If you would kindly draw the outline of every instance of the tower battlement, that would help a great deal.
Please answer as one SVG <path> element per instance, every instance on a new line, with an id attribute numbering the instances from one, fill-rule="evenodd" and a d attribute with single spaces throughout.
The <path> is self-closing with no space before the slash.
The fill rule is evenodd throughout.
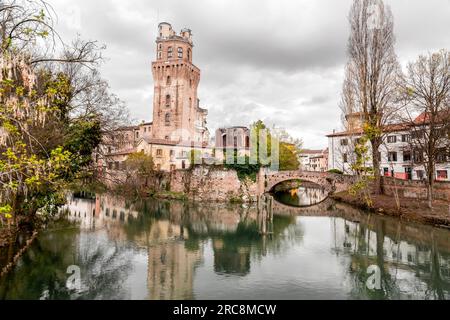
<path id="1" fill-rule="evenodd" d="M 186 62 L 192 63 L 192 50 L 194 46 L 192 39 L 192 33 L 190 29 L 184 28 L 177 34 L 170 23 L 163 22 L 158 25 L 158 35 L 156 39 L 157 51 L 157 62 L 165 61 L 182 60 Z"/>
<path id="2" fill-rule="evenodd" d="M 192 32 L 190 29 L 186 28 L 181 29 L 180 33 L 178 35 L 176 32 L 173 28 L 171 24 L 166 22 L 161 22 L 158 27 L 159 36 L 158 34 L 157 42 L 161 41 L 174 40 L 186 41 L 192 44 Z"/>

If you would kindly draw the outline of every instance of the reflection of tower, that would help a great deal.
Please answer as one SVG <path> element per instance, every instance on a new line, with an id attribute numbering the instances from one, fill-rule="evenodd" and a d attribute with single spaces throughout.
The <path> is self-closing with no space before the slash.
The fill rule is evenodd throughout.
<path id="1" fill-rule="evenodd" d="M 273 202 L 274 200 L 272 196 L 263 194 L 258 200 L 257 209 L 257 219 L 259 227 L 259 233 L 264 236 L 273 234 Z"/>
<path id="2" fill-rule="evenodd" d="M 240 275 L 242 276 L 247 275 L 250 271 L 250 247 L 233 247 L 229 248 L 225 246 L 223 240 L 214 240 L 213 244 L 214 252 L 214 268 L 215 272 L 220 273 Z"/>
<path id="3" fill-rule="evenodd" d="M 202 255 L 201 251 L 188 251 L 182 238 L 186 239 L 189 233 L 182 227 L 171 224 L 169 221 L 159 221 L 152 224 L 148 239 L 149 243 L 148 258 L 148 278 L 149 298 L 152 300 L 172 300 L 193 299 L 193 286 L 195 267 L 201 261 Z"/>

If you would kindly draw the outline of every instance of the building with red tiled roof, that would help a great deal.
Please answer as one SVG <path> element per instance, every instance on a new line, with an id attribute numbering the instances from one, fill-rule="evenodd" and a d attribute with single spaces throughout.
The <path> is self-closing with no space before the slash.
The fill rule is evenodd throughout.
<path id="1" fill-rule="evenodd" d="M 328 169 L 328 155 L 329 153 L 328 149 L 321 150 L 302 149 L 299 155 L 299 158 L 302 170 L 320 172 L 326 172 Z"/>

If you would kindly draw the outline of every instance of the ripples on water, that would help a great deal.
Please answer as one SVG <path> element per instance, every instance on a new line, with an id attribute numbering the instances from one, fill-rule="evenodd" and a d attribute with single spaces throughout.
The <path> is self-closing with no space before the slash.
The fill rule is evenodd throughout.
<path id="1" fill-rule="evenodd" d="M 71 224 L 58 225 L 42 234 L 12 273 L 0 281 L 0 298 L 7 299 L 258 299 L 448 299 L 450 295 L 450 232 L 441 229 L 404 223 L 391 219 L 367 214 L 327 199 L 316 206 L 305 208 L 296 208 L 271 200 L 268 206 L 250 207 L 219 204 L 192 204 L 151 200 L 132 203 L 110 196 L 99 196 L 94 200 L 71 198 L 65 210 Z M 72 265 L 80 266 L 82 287 L 73 291 L 66 289 L 67 268 Z M 369 290 L 366 284 L 369 276 L 366 272 L 370 266 L 379 266 L 381 273 L 381 290 Z"/>

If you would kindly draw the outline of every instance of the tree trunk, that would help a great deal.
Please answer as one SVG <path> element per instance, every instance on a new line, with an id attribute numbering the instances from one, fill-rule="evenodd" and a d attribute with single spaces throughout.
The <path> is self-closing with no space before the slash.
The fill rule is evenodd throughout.
<path id="1" fill-rule="evenodd" d="M 13 202 L 12 200 L 13 205 L 12 206 L 13 224 L 14 228 L 18 227 L 17 226 L 17 218 L 21 213 L 21 208 L 20 210 L 21 203 L 20 205 L 21 197 L 18 195 L 20 194 L 17 194 L 13 196 Z"/>
<path id="2" fill-rule="evenodd" d="M 381 160 L 379 156 L 379 148 L 381 144 L 381 139 L 377 138 L 373 139 L 371 139 L 372 150 L 373 168 L 374 172 L 373 173 L 374 177 L 373 192 L 375 194 L 382 194 L 382 184 L 380 170 L 380 162 Z"/>
<path id="3" fill-rule="evenodd" d="M 435 165 L 433 161 L 428 160 L 428 164 L 426 172 L 427 172 L 427 182 L 426 180 L 427 186 L 427 202 L 428 208 L 433 209 L 433 199 L 434 179 L 434 173 Z"/>
<path id="4" fill-rule="evenodd" d="M 430 163 L 428 167 L 429 168 L 428 172 L 427 187 L 427 196 L 428 208 L 432 209 L 433 207 L 433 196 L 434 182 L 435 178 L 434 175 L 434 163 Z"/>

